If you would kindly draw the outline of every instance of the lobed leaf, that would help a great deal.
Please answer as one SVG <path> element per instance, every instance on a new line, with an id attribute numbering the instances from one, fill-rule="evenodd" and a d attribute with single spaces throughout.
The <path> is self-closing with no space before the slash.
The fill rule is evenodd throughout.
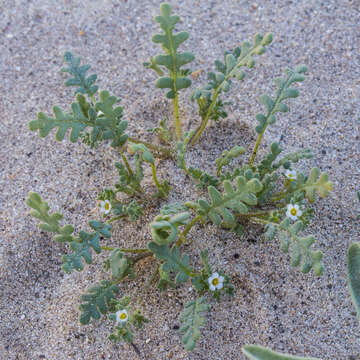
<path id="1" fill-rule="evenodd" d="M 242 348 L 242 352 L 246 355 L 248 359 L 253 360 L 321 360 L 319 359 L 306 357 L 300 357 L 282 354 L 272 351 L 271 350 L 264 347 L 259 346 L 255 345 L 247 345 Z"/>
<path id="2" fill-rule="evenodd" d="M 179 89 L 180 90 L 189 87 L 191 84 L 191 80 L 185 76 L 185 72 L 180 68 L 184 65 L 189 63 L 194 60 L 194 55 L 189 52 L 178 53 L 177 50 L 182 43 L 188 39 L 189 35 L 187 32 L 181 32 L 174 35 L 173 32 L 175 25 L 180 21 L 180 17 L 177 15 L 171 15 L 171 5 L 167 3 L 162 3 L 160 6 L 160 11 L 161 15 L 155 17 L 155 21 L 159 23 L 159 24 L 164 33 L 154 35 L 152 38 L 152 42 L 160 44 L 165 52 L 165 55 L 159 55 L 150 58 L 150 63 L 145 63 L 147 67 L 153 69 L 157 74 L 161 76 L 155 83 L 156 87 L 170 89 L 166 96 L 171 99 L 174 99 Z M 164 67 L 169 71 L 169 76 L 163 76 L 163 72 L 162 67 Z"/>
<path id="3" fill-rule="evenodd" d="M 53 112 L 56 117 L 48 117 L 44 112 L 39 112 L 37 120 L 29 121 L 29 127 L 31 131 L 38 131 L 40 137 L 46 137 L 50 132 L 54 128 L 58 128 L 55 137 L 56 141 L 62 141 L 64 138 L 68 129 L 71 129 L 70 136 L 70 142 L 76 142 L 84 129 L 91 124 L 85 116 L 81 108 L 79 103 L 72 103 L 71 108 L 73 113 L 66 113 L 62 111 L 59 107 L 55 106 L 53 108 Z"/>
<path id="4" fill-rule="evenodd" d="M 187 350 L 192 351 L 195 347 L 196 343 L 200 337 L 200 328 L 205 325 L 206 319 L 203 314 L 208 311 L 210 307 L 205 301 L 206 301 L 204 297 L 200 297 L 185 304 L 185 308 L 181 315 L 180 319 L 183 324 L 179 331 L 184 334 L 182 338 L 182 342 Z"/>
<path id="5" fill-rule="evenodd" d="M 262 190 L 262 185 L 258 179 L 252 179 L 248 181 L 245 177 L 241 176 L 236 178 L 236 188 L 234 188 L 230 181 L 226 180 L 223 182 L 224 192 L 222 193 L 213 186 L 208 186 L 208 192 L 211 200 L 209 202 L 205 200 L 201 199 L 196 203 L 187 202 L 186 205 L 194 210 L 205 219 L 209 218 L 216 226 L 225 225 L 232 227 L 236 224 L 235 216 L 230 210 L 243 214 L 247 213 L 248 209 L 247 205 L 257 205 L 257 198 L 256 194 Z"/>
<path id="6" fill-rule="evenodd" d="M 232 149 L 223 151 L 223 152 L 220 157 L 216 159 L 217 171 L 217 176 L 220 176 L 221 170 L 223 166 L 229 165 L 230 161 L 235 158 L 245 153 L 245 148 L 240 146 L 234 146 Z"/>
<path id="7" fill-rule="evenodd" d="M 73 56 L 71 52 L 65 52 L 64 57 L 63 56 L 64 61 L 68 66 L 61 69 L 62 72 L 67 72 L 74 77 L 68 79 L 65 83 L 66 86 L 74 86 L 78 87 L 75 93 L 87 94 L 91 97 L 97 92 L 98 86 L 94 84 L 97 78 L 96 74 L 91 75 L 86 78 L 86 72 L 90 69 L 90 65 L 80 65 L 80 57 L 77 58 Z"/>
<path id="8" fill-rule="evenodd" d="M 164 260 L 165 262 L 162 266 L 162 270 L 168 273 L 172 271 L 176 273 L 175 279 L 175 283 L 178 284 L 186 281 L 192 274 L 192 269 L 189 265 L 189 257 L 187 254 L 181 255 L 178 247 L 176 246 L 171 248 L 167 245 L 159 245 L 154 242 L 150 242 L 148 245 L 149 250 L 153 252 L 155 256 L 158 260 Z"/>
<path id="9" fill-rule="evenodd" d="M 260 98 L 261 103 L 265 106 L 266 110 L 265 114 L 260 113 L 256 115 L 256 119 L 259 123 L 255 129 L 258 134 L 262 134 L 265 130 L 267 126 L 275 123 L 275 118 L 274 114 L 277 112 L 285 112 L 289 111 L 289 107 L 282 102 L 289 98 L 293 98 L 298 96 L 298 90 L 290 87 L 294 82 L 301 82 L 306 78 L 301 74 L 307 71 L 307 69 L 305 66 L 295 67 L 295 70 L 288 68 L 285 70 L 287 77 L 285 78 L 279 78 L 275 79 L 275 83 L 277 87 L 275 98 L 273 99 L 267 94 L 262 95 Z"/>
<path id="10" fill-rule="evenodd" d="M 80 317 L 80 323 L 84 325 L 88 324 L 92 318 L 96 320 L 100 319 L 101 314 L 105 314 L 111 310 L 111 300 L 115 298 L 116 294 L 118 294 L 119 290 L 118 286 L 107 280 L 103 280 L 100 284 L 92 287 L 88 290 L 87 294 L 81 296 L 81 301 L 83 302 L 79 307 L 81 312 Z"/>
<path id="11" fill-rule="evenodd" d="M 208 119 L 216 120 L 227 115 L 223 110 L 222 102 L 216 102 L 216 99 L 222 91 L 227 92 L 230 90 L 231 78 L 236 78 L 242 81 L 245 77 L 245 72 L 241 68 L 246 66 L 250 68 L 254 66 L 255 62 L 253 58 L 256 55 L 262 55 L 265 51 L 265 47 L 271 43 L 272 39 L 272 34 L 265 34 L 265 37 L 259 34 L 255 35 L 253 45 L 248 42 L 244 42 L 241 47 L 237 47 L 231 52 L 227 50 L 224 54 L 224 62 L 217 60 L 215 62 L 216 72 L 209 72 L 208 75 L 209 82 L 202 87 L 193 92 L 192 99 L 198 102 L 200 116 L 203 120 Z M 222 109 L 216 109 L 216 104 Z"/>
<path id="12" fill-rule="evenodd" d="M 295 267 L 300 266 L 301 273 L 308 273 L 312 268 L 315 275 L 318 276 L 322 275 L 323 271 L 322 259 L 323 255 L 321 251 L 314 251 L 310 249 L 315 240 L 314 236 L 310 235 L 305 237 L 299 237 L 298 234 L 303 228 L 303 222 L 300 220 L 291 225 L 289 217 L 281 222 L 279 229 L 280 249 L 287 254 L 291 247 L 291 265 Z"/>
<path id="13" fill-rule="evenodd" d="M 301 190 L 305 190 L 306 196 L 310 202 L 314 202 L 316 198 L 316 191 L 323 198 L 328 196 L 329 191 L 332 191 L 332 183 L 328 180 L 328 176 L 325 172 L 320 174 L 320 170 L 317 168 L 312 168 L 309 176 Z"/>

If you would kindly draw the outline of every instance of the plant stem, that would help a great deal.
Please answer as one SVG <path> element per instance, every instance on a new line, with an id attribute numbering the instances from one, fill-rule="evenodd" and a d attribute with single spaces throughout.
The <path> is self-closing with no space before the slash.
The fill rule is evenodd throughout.
<path id="1" fill-rule="evenodd" d="M 192 220 L 185 228 L 183 232 L 179 235 L 179 238 L 177 242 L 176 243 L 177 246 L 180 246 L 186 238 L 186 236 L 191 229 L 197 222 L 201 220 L 201 216 L 199 215 L 192 219 Z"/>
<path id="2" fill-rule="evenodd" d="M 179 115 L 178 100 L 178 94 L 176 90 L 175 91 L 175 97 L 173 101 L 174 117 L 175 121 L 176 131 L 177 140 L 180 141 L 182 140 L 182 132 L 180 119 Z M 176 82 L 176 78 L 175 76 L 175 80 Z"/>
<path id="3" fill-rule="evenodd" d="M 162 187 L 158 180 L 156 173 L 156 168 L 154 164 L 151 164 L 153 178 L 154 180 L 154 182 L 160 193 L 163 193 Z"/>
<path id="4" fill-rule="evenodd" d="M 162 156 L 167 157 L 173 157 L 172 150 L 171 148 L 165 147 L 159 145 L 155 145 L 151 143 L 144 141 L 131 137 L 130 137 L 127 139 L 131 142 L 138 144 L 143 144 L 149 148 L 162 154 Z"/>
<path id="5" fill-rule="evenodd" d="M 271 198 L 271 201 L 277 201 L 282 199 L 289 193 L 286 191 L 282 191 L 284 192 L 281 192 L 277 194 Z"/>
<path id="6" fill-rule="evenodd" d="M 136 254 L 137 253 L 147 253 L 149 250 L 145 248 L 120 248 L 118 249 L 122 252 L 132 253 Z M 107 246 L 101 246 L 101 249 L 107 251 L 112 251 L 116 249 L 115 247 Z"/>
<path id="7" fill-rule="evenodd" d="M 120 153 L 123 160 L 128 171 L 130 175 L 133 175 L 133 172 L 131 168 L 129 163 L 128 162 L 126 157 L 123 151 L 120 150 Z"/>
<path id="8" fill-rule="evenodd" d="M 268 210 L 264 210 L 252 213 L 240 214 L 236 214 L 237 217 L 253 217 L 262 216 L 266 215 L 275 210 L 277 209 L 270 209 Z"/>
<path id="9" fill-rule="evenodd" d="M 200 137 L 202 133 L 205 129 L 207 125 L 212 111 L 216 103 L 217 98 L 220 92 L 218 87 L 218 89 L 214 91 L 213 98 L 213 99 L 209 107 L 204 119 L 202 119 L 200 126 L 196 129 L 195 133 L 190 143 L 190 145 L 192 145 L 196 144 Z"/>

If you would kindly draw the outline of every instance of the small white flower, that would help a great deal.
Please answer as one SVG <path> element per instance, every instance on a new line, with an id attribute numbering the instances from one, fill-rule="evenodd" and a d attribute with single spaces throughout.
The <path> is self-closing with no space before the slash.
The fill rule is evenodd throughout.
<path id="1" fill-rule="evenodd" d="M 287 208 L 286 216 L 293 220 L 298 220 L 296 219 L 302 215 L 302 211 L 300 210 L 299 205 L 295 204 L 296 205 L 290 204 L 289 205 L 288 203 Z"/>
<path id="2" fill-rule="evenodd" d="M 211 291 L 219 290 L 222 289 L 224 280 L 224 277 L 219 275 L 217 272 L 214 272 L 208 279 L 209 287 Z"/>
<path id="3" fill-rule="evenodd" d="M 285 175 L 290 181 L 296 180 L 296 171 L 294 170 L 286 170 Z"/>
<path id="4" fill-rule="evenodd" d="M 127 310 L 123 309 L 124 310 L 120 310 L 116 312 L 116 322 L 119 323 L 123 323 L 127 321 L 128 319 L 128 314 Z"/>
<path id="5" fill-rule="evenodd" d="M 100 209 L 102 213 L 107 214 L 111 211 L 111 204 L 109 200 L 104 200 L 106 201 L 101 201 L 100 204 Z"/>

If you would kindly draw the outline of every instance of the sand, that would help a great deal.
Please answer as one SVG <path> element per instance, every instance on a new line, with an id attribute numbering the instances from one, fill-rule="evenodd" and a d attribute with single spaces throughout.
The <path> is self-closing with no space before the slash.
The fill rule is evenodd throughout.
<path id="1" fill-rule="evenodd" d="M 197 348 L 190 354 L 183 349 L 177 329 L 182 306 L 196 294 L 189 284 L 164 293 L 152 288 L 147 292 L 142 309 L 152 322 L 137 334 L 136 342 L 144 359 L 245 359 L 241 352 L 242 345 L 252 343 L 264 345 L 278 351 L 330 360 L 360 359 L 359 324 L 348 293 L 345 269 L 347 248 L 354 241 L 359 240 L 359 222 L 355 219 L 360 210 L 356 194 L 359 189 L 360 45 L 360 5 L 358 1 L 210 1 L 185 0 L 174 4 L 174 9 L 183 18 L 177 29 L 190 31 L 190 38 L 182 48 L 195 53 L 196 59 L 191 65 L 192 70 L 202 69 L 203 73 L 193 82 L 193 89 L 205 82 L 205 73 L 213 68 L 213 60 L 221 58 L 224 50 L 233 48 L 257 33 L 274 32 L 274 42 L 242 82 L 234 82 L 230 94 L 229 117 L 219 125 L 209 127 L 198 146 L 188 153 L 187 163 L 213 171 L 215 158 L 224 150 L 236 144 L 252 148 L 255 137 L 255 114 L 260 111 L 259 95 L 275 90 L 273 79 L 281 74 L 285 67 L 305 63 L 309 68 L 307 80 L 299 86 L 300 97 L 290 102 L 291 112 L 277 116 L 277 124 L 267 131 L 261 153 L 272 141 L 281 139 L 281 145 L 287 153 L 299 148 L 311 148 L 315 156 L 311 161 L 298 163 L 296 169 L 303 170 L 316 166 L 330 175 L 334 189 L 329 197 L 315 203 L 315 216 L 307 232 L 316 234 L 316 247 L 324 252 L 325 273 L 321 278 L 303 274 L 289 265 L 289 257 L 280 252 L 278 240 L 264 244 L 261 227 L 253 227 L 239 237 L 210 225 L 205 228 L 196 225 L 190 234 L 195 243 L 185 248 L 197 265 L 200 249 L 209 248 L 212 266 L 233 275 L 235 298 L 225 297 L 219 305 L 214 302 Z M 103 269 L 104 254 L 95 257 L 95 262 L 80 273 L 64 274 L 61 268 L 61 255 L 67 248 L 54 242 L 50 234 L 40 231 L 24 203 L 29 190 L 38 191 L 51 205 L 51 210 L 63 212 L 66 223 L 73 223 L 77 230 L 86 229 L 87 218 L 99 218 L 96 208 L 97 192 L 116 183 L 116 172 L 113 165 L 120 155 L 105 144 L 93 151 L 81 143 L 55 142 L 53 133 L 44 140 L 28 130 L 28 124 L 40 110 L 50 115 L 53 104 L 69 110 L 73 92 L 62 84 L 66 75 L 61 73 L 62 55 L 67 49 L 83 57 L 98 75 L 100 86 L 121 98 L 130 133 L 154 141 L 146 129 L 153 127 L 165 116 L 171 117 L 171 104 L 165 99 L 163 91 L 153 86 L 155 75 L 141 66 L 149 56 L 159 53 L 158 47 L 150 42 L 150 36 L 158 29 L 152 18 L 158 14 L 159 1 L 125 1 L 19 0 L 0 2 L 0 109 L 2 114 L 0 124 L 0 229 L 0 359 L 85 359 L 138 359 L 128 344 L 113 345 L 107 338 L 113 325 L 105 319 L 85 327 L 79 326 L 77 309 L 82 295 L 90 285 L 109 276 Z M 113 238 L 105 243 L 120 246 L 144 246 L 151 236 L 146 221 L 151 221 L 159 209 L 155 208 L 137 223 L 123 223 L 116 226 Z M 173 189 L 168 201 L 195 199 L 201 194 L 171 161 L 160 161 L 159 176 L 168 179 Z M 135 296 L 151 272 L 154 263 L 147 261 L 140 264 L 136 282 L 127 281 L 119 287 L 121 293 Z M 181 94 L 182 118 L 186 128 L 199 122 L 189 89 Z"/>

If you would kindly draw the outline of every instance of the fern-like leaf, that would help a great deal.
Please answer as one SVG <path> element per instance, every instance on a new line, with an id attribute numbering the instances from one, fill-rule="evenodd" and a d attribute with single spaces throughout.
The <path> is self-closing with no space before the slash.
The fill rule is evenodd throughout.
<path id="1" fill-rule="evenodd" d="M 73 76 L 72 78 L 68 79 L 65 83 L 66 86 L 74 86 L 78 87 L 75 93 L 88 94 L 91 98 L 97 92 L 98 86 L 94 84 L 97 78 L 96 74 L 91 75 L 86 78 L 86 72 L 90 69 L 90 65 L 80 65 L 81 58 L 79 57 L 77 58 L 73 56 L 71 52 L 65 52 L 64 57 L 64 62 L 69 66 L 62 68 L 62 72 L 66 72 Z"/>
<path id="2" fill-rule="evenodd" d="M 220 176 L 221 170 L 223 166 L 229 165 L 230 161 L 235 158 L 245 153 L 245 148 L 240 146 L 236 146 L 231 149 L 232 150 L 224 150 L 220 157 L 216 159 L 217 171 L 217 176 Z"/>
<path id="3" fill-rule="evenodd" d="M 256 119 L 259 123 L 255 129 L 258 134 L 263 134 L 267 126 L 274 124 L 276 120 L 274 114 L 278 112 L 285 112 L 289 111 L 289 108 L 283 101 L 289 98 L 293 98 L 297 97 L 299 93 L 297 89 L 289 87 L 296 82 L 302 82 L 305 78 L 303 73 L 307 72 L 307 67 L 303 65 L 300 65 L 293 70 L 289 68 L 285 70 L 287 77 L 285 78 L 279 78 L 275 79 L 275 83 L 277 87 L 275 98 L 276 99 L 272 99 L 269 95 L 265 94 L 260 97 L 261 103 L 265 106 L 266 110 L 266 114 L 260 113 L 256 115 Z"/>
<path id="4" fill-rule="evenodd" d="M 188 39 L 189 35 L 187 32 L 181 32 L 175 35 L 173 33 L 175 25 L 180 21 L 180 17 L 177 15 L 171 15 L 171 6 L 167 3 L 162 3 L 160 6 L 160 11 L 161 15 L 155 17 L 155 21 L 158 22 L 163 32 L 162 34 L 157 34 L 152 37 L 152 42 L 160 44 L 165 52 L 165 55 L 156 55 L 150 62 L 149 67 L 153 69 L 159 74 L 162 72 L 161 67 L 165 67 L 169 72 L 169 77 L 160 77 L 155 83 L 157 87 L 162 88 L 171 89 L 166 95 L 169 99 L 174 99 L 177 95 L 178 91 L 191 85 L 191 80 L 184 75 L 180 68 L 184 65 L 194 60 L 194 55 L 189 52 L 178 53 L 177 51 L 179 46 Z"/>
<path id="5" fill-rule="evenodd" d="M 301 188 L 301 189 L 305 191 L 307 199 L 311 202 L 314 202 L 316 199 L 316 192 L 319 192 L 320 197 L 324 198 L 328 196 L 329 191 L 332 191 L 332 183 L 328 180 L 328 176 L 325 172 L 320 174 L 320 169 L 316 168 L 311 169 L 309 177 Z M 302 174 L 299 174 L 300 178 L 298 180 L 300 184 L 303 183 L 304 179 Z"/>
<path id="6" fill-rule="evenodd" d="M 320 276 L 323 272 L 322 259 L 323 255 L 321 251 L 314 251 L 310 249 L 315 240 L 314 236 L 310 235 L 305 237 L 298 236 L 298 234 L 303 228 L 303 224 L 300 220 L 291 225 L 288 217 L 280 223 L 279 230 L 280 248 L 284 253 L 288 253 L 290 247 L 291 249 L 291 265 L 295 267 L 300 266 L 301 273 L 308 273 L 312 268 L 315 275 Z"/>
<path id="7" fill-rule="evenodd" d="M 95 108 L 97 111 L 101 111 L 103 115 L 97 118 L 95 124 L 103 130 L 102 139 L 112 139 L 111 147 L 120 147 L 124 145 L 128 137 L 124 132 L 126 129 L 128 124 L 127 121 L 121 121 L 123 113 L 123 108 L 120 106 L 114 107 L 114 105 L 120 100 L 114 96 L 110 96 L 109 91 L 100 91 L 100 101 L 96 103 Z"/>
<path id="8" fill-rule="evenodd" d="M 181 255 L 178 247 L 176 246 L 171 248 L 167 245 L 159 245 L 153 241 L 148 244 L 148 249 L 154 253 L 156 258 L 165 262 L 162 266 L 162 270 L 168 273 L 172 271 L 176 273 L 175 282 L 178 284 L 187 281 L 190 276 L 193 276 L 193 271 L 189 264 L 189 257 L 187 254 Z"/>
<path id="9" fill-rule="evenodd" d="M 236 78 L 239 80 L 243 80 L 245 76 L 245 72 L 241 69 L 246 66 L 252 68 L 255 63 L 253 56 L 265 53 L 265 46 L 269 45 L 272 41 L 272 34 L 269 33 L 264 36 L 258 34 L 254 37 L 254 41 L 252 45 L 246 41 L 239 47 L 235 48 L 232 52 L 227 50 L 224 55 L 224 62 L 217 60 L 215 62 L 216 72 L 211 72 L 208 74 L 209 82 L 204 86 L 196 90 L 192 96 L 192 100 L 197 100 L 199 107 L 199 113 L 202 119 L 207 122 L 209 118 L 215 120 L 221 117 L 227 116 L 222 109 L 220 113 L 218 107 L 223 108 L 222 100 L 217 100 L 218 95 L 223 91 L 226 92 L 230 90 L 231 80 L 232 78 Z"/>
<path id="10" fill-rule="evenodd" d="M 115 298 L 119 291 L 118 286 L 109 281 L 105 280 L 98 285 L 92 287 L 88 290 L 87 294 L 81 296 L 81 301 L 83 302 L 79 307 L 81 312 L 80 319 L 80 323 L 84 325 L 88 324 L 92 318 L 96 320 L 100 319 L 101 314 L 105 314 L 112 310 L 110 301 Z"/>
<path id="11" fill-rule="evenodd" d="M 236 188 L 234 189 L 230 181 L 226 180 L 223 183 L 224 189 L 224 193 L 219 192 L 215 187 L 211 186 L 208 187 L 208 191 L 211 201 L 211 202 L 201 199 L 197 203 L 189 202 L 186 203 L 187 206 L 197 211 L 197 213 L 205 219 L 209 218 L 215 225 L 219 226 L 223 224 L 234 226 L 236 223 L 234 214 L 230 210 L 236 211 L 239 213 L 243 214 L 247 213 L 248 209 L 247 205 L 257 205 L 257 198 L 256 193 L 260 192 L 262 188 L 262 184 L 256 179 L 252 179 L 247 181 L 245 177 L 240 176 L 236 178 Z"/>
<path id="12" fill-rule="evenodd" d="M 246 355 L 248 359 L 253 360 L 319 360 L 321 359 L 305 357 L 300 357 L 282 354 L 273 351 L 264 347 L 259 346 L 255 345 L 247 345 L 242 348 L 242 352 Z"/>
<path id="13" fill-rule="evenodd" d="M 64 138 L 68 129 L 71 129 L 70 138 L 70 142 L 76 142 L 81 134 L 81 133 L 87 126 L 91 126 L 92 124 L 84 114 L 81 108 L 79 103 L 75 102 L 71 106 L 72 112 L 70 113 L 63 112 L 59 107 L 55 106 L 53 108 L 53 112 L 56 117 L 48 117 L 44 112 L 39 112 L 37 120 L 30 121 L 29 125 L 30 131 L 39 131 L 39 136 L 43 138 L 47 136 L 53 128 L 58 128 L 55 137 L 56 141 L 62 141 Z"/>
<path id="14" fill-rule="evenodd" d="M 185 309 L 181 315 L 180 319 L 183 324 L 179 331 L 184 334 L 182 338 L 182 342 L 187 350 L 192 351 L 195 347 L 196 343 L 200 337 L 200 328 L 205 325 L 206 319 L 203 314 L 209 310 L 210 306 L 206 302 L 205 297 L 200 297 L 185 304 Z"/>

